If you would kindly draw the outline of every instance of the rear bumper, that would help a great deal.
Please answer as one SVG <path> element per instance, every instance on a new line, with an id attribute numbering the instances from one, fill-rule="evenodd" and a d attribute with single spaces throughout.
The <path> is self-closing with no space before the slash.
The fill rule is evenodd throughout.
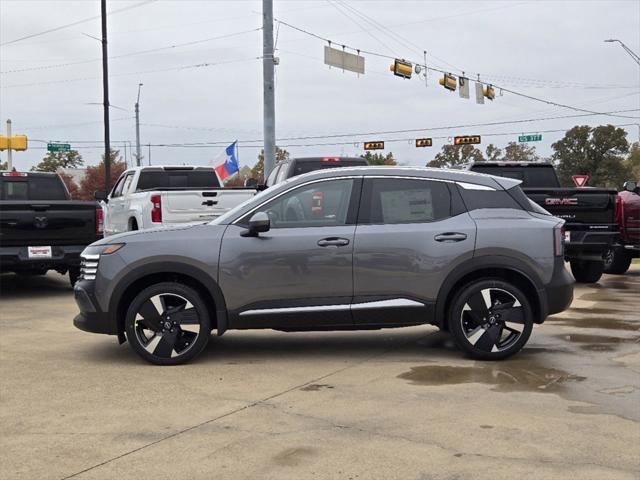
<path id="1" fill-rule="evenodd" d="M 74 298 L 81 312 L 74 318 L 73 323 L 79 329 L 87 332 L 117 335 L 117 329 L 111 322 L 108 312 L 101 311 L 98 303 L 93 294 L 93 281 L 79 280 L 74 287 Z"/>
<path id="2" fill-rule="evenodd" d="M 14 271 L 18 271 L 60 269 L 66 269 L 69 267 L 79 267 L 80 263 L 80 255 L 87 245 L 63 245 L 61 246 L 52 246 L 52 254 L 51 258 L 41 258 L 33 259 L 28 257 L 28 246 L 0 247 L 0 265 L 3 270 Z"/>
<path id="3" fill-rule="evenodd" d="M 618 235 L 617 231 L 596 231 L 570 230 L 570 226 L 566 228 L 570 233 L 570 241 L 565 243 L 565 253 L 566 257 L 572 259 L 595 260 L 602 260 L 602 255 L 615 241 Z"/>
<path id="4" fill-rule="evenodd" d="M 575 281 L 573 277 L 566 269 L 562 257 L 555 260 L 553 275 L 550 282 L 544 287 L 544 293 L 543 297 L 546 298 L 546 304 L 547 310 L 546 315 L 552 315 L 563 311 L 569 308 L 573 299 L 573 293 Z"/>

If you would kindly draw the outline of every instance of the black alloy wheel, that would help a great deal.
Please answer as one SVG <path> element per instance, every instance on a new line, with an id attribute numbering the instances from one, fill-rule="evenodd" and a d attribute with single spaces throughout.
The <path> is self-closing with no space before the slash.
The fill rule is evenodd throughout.
<path id="1" fill-rule="evenodd" d="M 462 289 L 453 301 L 449 321 L 449 327 L 458 346 L 476 359 L 491 360 L 506 358 L 518 352 L 527 341 L 532 331 L 533 317 L 530 305 L 524 294 L 515 286 L 500 280 L 482 280 L 474 282 Z"/>
<path id="2" fill-rule="evenodd" d="M 632 258 L 629 252 L 627 252 L 624 248 L 616 247 L 610 247 L 603 256 L 604 262 L 604 273 L 611 274 L 623 274 L 627 272 L 631 264 Z"/>
<path id="3" fill-rule="evenodd" d="M 202 351 L 210 337 L 210 320 L 206 305 L 197 291 L 188 286 L 177 283 L 160 283 L 147 288 L 138 294 L 128 309 L 125 321 L 127 338 L 135 352 L 149 362 L 160 365 L 174 365 L 186 362 Z"/>

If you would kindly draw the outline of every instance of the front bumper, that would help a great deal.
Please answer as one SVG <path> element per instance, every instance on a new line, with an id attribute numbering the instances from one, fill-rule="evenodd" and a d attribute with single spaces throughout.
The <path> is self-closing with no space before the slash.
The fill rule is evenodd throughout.
<path id="1" fill-rule="evenodd" d="M 573 299 L 573 293 L 575 281 L 573 277 L 566 269 L 562 258 L 558 257 L 554 264 L 554 271 L 550 282 L 544 288 L 544 296 L 546 299 L 547 315 L 552 315 L 563 311 L 569 308 Z"/>
<path id="2" fill-rule="evenodd" d="M 117 329 L 111 320 L 108 312 L 101 311 L 93 293 L 93 281 L 79 280 L 74 287 L 74 294 L 75 300 L 81 312 L 73 320 L 74 326 L 81 330 L 94 333 L 117 335 Z"/>

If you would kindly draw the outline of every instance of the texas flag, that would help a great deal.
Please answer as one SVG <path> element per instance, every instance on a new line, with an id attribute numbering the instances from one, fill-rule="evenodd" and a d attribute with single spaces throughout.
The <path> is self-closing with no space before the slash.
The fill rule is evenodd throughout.
<path id="1" fill-rule="evenodd" d="M 221 183 L 226 179 L 239 172 L 239 167 L 237 157 L 237 140 L 231 144 L 213 161 L 213 165 Z"/>

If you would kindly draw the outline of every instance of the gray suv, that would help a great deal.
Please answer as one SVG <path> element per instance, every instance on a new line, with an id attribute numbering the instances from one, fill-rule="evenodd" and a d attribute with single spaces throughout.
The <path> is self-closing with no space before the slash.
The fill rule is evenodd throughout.
<path id="1" fill-rule="evenodd" d="M 548 315 L 567 309 L 573 298 L 573 280 L 564 267 L 562 222 L 532 202 L 522 193 L 517 180 L 459 171 L 395 167 L 348 167 L 300 175 L 268 189 L 210 223 L 120 234 L 94 243 L 84 251 L 81 278 L 73 288 L 80 313 L 73 321 L 78 328 L 91 332 L 117 335 L 121 343 L 127 339 L 134 350 L 147 361 L 162 365 L 184 363 L 203 350 L 214 328 L 219 336 L 229 329 L 272 329 L 288 331 L 375 329 L 428 324 L 450 331 L 457 345 L 475 359 L 502 359 L 519 351 L 529 338 L 534 323 L 542 323 Z"/>

